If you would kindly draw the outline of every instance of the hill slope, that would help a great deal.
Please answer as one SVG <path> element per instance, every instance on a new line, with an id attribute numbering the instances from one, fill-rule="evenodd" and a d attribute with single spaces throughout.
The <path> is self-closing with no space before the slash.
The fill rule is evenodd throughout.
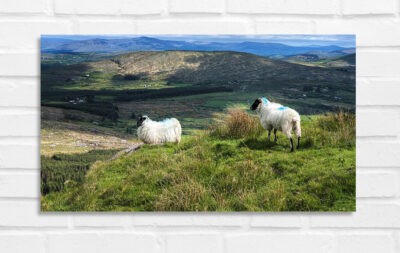
<path id="1" fill-rule="evenodd" d="M 344 56 L 334 59 L 330 60 L 332 61 L 327 61 L 327 62 L 323 64 L 328 67 L 355 67 L 356 61 L 356 56 L 355 54 L 352 54 Z"/>
<path id="2" fill-rule="evenodd" d="M 349 83 L 354 81 L 352 73 L 345 73 L 340 71 L 320 68 L 316 68 L 289 63 L 277 60 L 272 60 L 252 54 L 235 52 L 208 52 L 186 51 L 158 51 L 156 52 L 139 52 L 121 55 L 108 60 L 90 63 L 86 64 L 91 68 L 101 71 L 118 73 L 124 75 L 130 74 L 154 80 L 164 80 L 177 83 L 236 85 L 251 84 L 250 89 L 257 89 L 256 85 L 271 85 L 284 82 L 286 87 L 303 83 L 318 82 L 330 82 Z"/>
<path id="3" fill-rule="evenodd" d="M 66 188 L 60 192 L 54 192 L 42 197 L 42 210 L 49 211 L 355 211 L 355 116 L 350 114 L 340 114 L 325 116 L 302 117 L 303 138 L 300 148 L 293 153 L 288 152 L 288 140 L 280 133 L 276 144 L 267 140 L 266 131 L 262 130 L 258 120 L 244 114 L 237 119 L 238 112 L 233 110 L 234 120 L 224 120 L 226 125 L 217 126 L 210 131 L 187 137 L 179 145 L 173 144 L 151 146 L 147 145 L 135 152 L 112 161 L 98 162 L 92 166 L 82 184 L 70 180 L 63 184 Z"/>

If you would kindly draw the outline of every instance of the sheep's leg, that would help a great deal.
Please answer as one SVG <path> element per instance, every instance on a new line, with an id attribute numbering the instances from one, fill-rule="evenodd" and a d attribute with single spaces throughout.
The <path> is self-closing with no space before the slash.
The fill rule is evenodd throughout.
<path id="1" fill-rule="evenodd" d="M 271 130 L 269 128 L 268 131 L 268 141 L 270 141 Z"/>
<path id="2" fill-rule="evenodd" d="M 290 142 L 290 151 L 293 152 L 294 150 L 292 135 L 291 133 L 292 129 L 289 128 L 285 125 L 283 125 L 282 128 L 284 134 L 286 135 Z"/>
<path id="3" fill-rule="evenodd" d="M 290 151 L 293 152 L 294 150 L 293 144 L 293 140 L 291 136 L 290 139 Z"/>
<path id="4" fill-rule="evenodd" d="M 274 142 L 277 142 L 277 129 L 274 129 Z"/>
<path id="5" fill-rule="evenodd" d="M 297 149 L 298 149 L 300 145 L 301 131 L 300 121 L 298 119 L 296 122 L 295 120 L 294 126 L 294 130 L 296 135 L 298 139 L 297 145 Z"/>

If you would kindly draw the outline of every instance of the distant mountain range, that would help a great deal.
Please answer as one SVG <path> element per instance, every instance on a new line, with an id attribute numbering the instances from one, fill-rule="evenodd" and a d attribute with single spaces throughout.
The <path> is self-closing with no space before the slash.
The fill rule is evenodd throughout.
<path id="1" fill-rule="evenodd" d="M 165 40 L 149 37 L 142 36 L 133 38 L 117 38 L 113 39 L 103 38 L 92 38 L 84 40 L 77 40 L 58 38 L 52 38 L 44 37 L 41 41 L 41 53 L 87 53 L 91 52 L 100 53 L 123 53 L 139 51 L 162 51 L 166 50 L 209 51 L 232 51 L 249 53 L 261 56 L 265 56 L 277 58 L 282 58 L 286 56 L 310 53 L 327 54 L 335 54 L 331 52 L 341 52 L 343 53 L 334 55 L 337 56 L 347 55 L 345 52 L 354 52 L 354 48 L 347 48 L 334 45 L 326 46 L 291 46 L 279 43 L 248 42 L 250 41 L 234 43 L 191 41 L 183 41 Z"/>

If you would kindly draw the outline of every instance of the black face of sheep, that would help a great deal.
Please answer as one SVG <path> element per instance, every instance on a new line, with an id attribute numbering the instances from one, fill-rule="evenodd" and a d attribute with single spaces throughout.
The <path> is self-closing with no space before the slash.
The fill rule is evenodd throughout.
<path id="1" fill-rule="evenodd" d="M 137 122 L 137 127 L 140 127 L 147 118 L 148 120 L 148 116 L 144 115 L 145 116 L 140 116 Z"/>
<path id="2" fill-rule="evenodd" d="M 256 110 L 261 102 L 262 102 L 260 98 L 257 98 L 254 102 L 250 108 L 250 109 L 254 111 L 255 110 Z"/>

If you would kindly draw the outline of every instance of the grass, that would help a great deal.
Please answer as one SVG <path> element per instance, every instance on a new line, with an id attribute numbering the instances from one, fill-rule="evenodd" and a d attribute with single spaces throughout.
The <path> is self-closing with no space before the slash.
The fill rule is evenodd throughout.
<path id="1" fill-rule="evenodd" d="M 91 164 L 96 161 L 109 159 L 119 151 L 117 150 L 92 150 L 86 153 L 68 154 L 57 153 L 50 157 L 46 156 L 41 156 L 41 193 L 44 195 L 50 192 L 56 192 L 62 190 L 67 182 L 73 181 L 77 183 L 81 183 L 85 176 L 86 172 L 90 167 Z"/>
<path id="2" fill-rule="evenodd" d="M 223 139 L 241 138 L 248 137 L 254 137 L 261 135 L 263 130 L 262 125 L 258 124 L 259 120 L 257 117 L 248 115 L 244 110 L 237 108 L 230 108 L 227 110 L 227 114 L 218 115 L 215 117 L 216 121 L 209 129 L 211 136 Z"/>
<path id="3" fill-rule="evenodd" d="M 194 136 L 185 136 L 180 144 L 168 144 L 161 146 L 146 145 L 137 151 L 112 161 L 97 161 L 91 166 L 82 182 L 69 180 L 62 191 L 51 193 L 41 198 L 41 209 L 45 211 L 355 211 L 355 115 L 342 112 L 316 116 L 306 116 L 302 118 L 303 137 L 300 149 L 293 153 L 289 153 L 289 143 L 285 136 L 279 133 L 277 143 L 268 141 L 266 131 L 262 131 L 258 121 L 240 109 L 229 109 L 226 114 L 220 117 L 208 131 L 198 131 Z"/>

